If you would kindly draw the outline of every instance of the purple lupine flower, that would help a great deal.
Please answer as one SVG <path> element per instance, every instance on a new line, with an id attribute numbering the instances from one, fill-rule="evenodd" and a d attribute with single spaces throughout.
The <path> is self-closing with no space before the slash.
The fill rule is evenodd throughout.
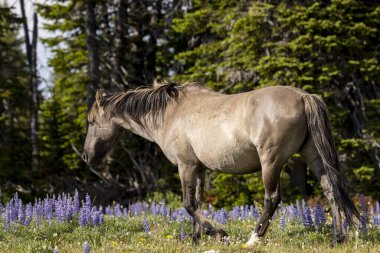
<path id="1" fill-rule="evenodd" d="M 53 253 L 58 253 L 59 252 L 56 246 L 53 250 Z"/>
<path id="2" fill-rule="evenodd" d="M 53 210 L 52 201 L 49 200 L 51 199 L 45 198 L 43 202 L 43 214 L 45 219 L 47 220 L 51 220 L 53 218 L 53 214 L 52 212 Z"/>
<path id="3" fill-rule="evenodd" d="M 22 202 L 21 201 L 18 197 L 18 193 L 16 192 L 13 199 L 11 199 L 10 204 L 10 205 L 12 209 L 12 213 L 11 211 L 12 219 L 11 217 L 12 222 L 18 220 L 18 217 L 20 205 L 22 206 Z"/>
<path id="4" fill-rule="evenodd" d="M 254 219 L 258 219 L 260 215 L 258 209 L 253 205 L 250 206 L 250 211 L 251 215 Z"/>
<path id="5" fill-rule="evenodd" d="M 316 204 L 314 210 L 314 217 L 315 225 L 319 228 L 322 224 L 322 223 L 326 221 L 326 218 L 325 213 L 322 207 L 318 204 Z"/>
<path id="6" fill-rule="evenodd" d="M 246 205 L 244 207 L 244 215 L 243 213 L 244 220 L 248 220 L 249 214 L 249 210 L 248 212 L 249 207 L 250 206 Z"/>
<path id="7" fill-rule="evenodd" d="M 84 246 L 84 253 L 90 253 L 90 246 L 87 241 L 85 241 Z"/>
<path id="8" fill-rule="evenodd" d="M 10 202 L 6 204 L 5 215 L 4 222 L 4 226 L 7 231 L 12 222 L 12 207 Z"/>
<path id="9" fill-rule="evenodd" d="M 75 211 L 74 205 L 73 204 L 71 198 L 67 198 L 66 203 L 66 218 L 69 222 L 70 221 L 73 219 Z"/>
<path id="10" fill-rule="evenodd" d="M 301 208 L 300 205 L 299 201 L 300 200 L 296 199 L 296 218 L 301 219 L 302 219 L 303 215 L 301 214 L 303 213 Z"/>
<path id="11" fill-rule="evenodd" d="M 94 211 L 96 212 L 92 212 L 92 224 L 95 225 L 100 225 L 100 213 L 102 212 L 98 211 Z"/>
<path id="12" fill-rule="evenodd" d="M 114 210 L 116 217 L 121 218 L 122 218 L 123 213 L 122 215 L 122 213 L 120 204 L 116 204 L 114 208 Z"/>
<path id="13" fill-rule="evenodd" d="M 150 224 L 148 220 L 147 221 L 146 217 L 144 217 L 143 226 L 142 224 L 144 231 L 148 234 L 150 234 Z"/>
<path id="14" fill-rule="evenodd" d="M 91 204 L 91 199 L 89 194 L 87 193 L 86 192 L 84 207 L 88 209 L 89 210 L 91 210 L 92 205 Z"/>
<path id="15" fill-rule="evenodd" d="M 76 188 L 74 195 L 74 198 L 73 203 L 74 213 L 80 212 L 79 211 L 80 205 L 79 194 Z"/>
<path id="16" fill-rule="evenodd" d="M 181 241 L 185 240 L 186 238 L 186 234 L 184 230 L 183 225 L 181 227 L 180 237 Z"/>
<path id="17" fill-rule="evenodd" d="M 167 215 L 166 205 L 165 204 L 165 200 L 163 199 L 161 203 L 160 213 L 163 218 L 165 219 Z"/>
<path id="18" fill-rule="evenodd" d="M 25 218 L 24 225 L 27 226 L 31 223 L 33 216 L 33 208 L 31 203 L 30 203 L 26 205 L 26 209 L 25 212 L 26 216 Z"/>
<path id="19" fill-rule="evenodd" d="M 303 225 L 306 227 L 313 227 L 313 223 L 311 215 L 311 210 L 310 208 L 305 206 L 303 218 Z"/>
<path id="20" fill-rule="evenodd" d="M 154 202 L 152 202 L 150 208 L 151 213 L 153 217 L 157 216 L 160 212 L 160 206 Z"/>
<path id="21" fill-rule="evenodd" d="M 215 218 L 216 222 L 222 224 L 226 224 L 227 220 L 227 212 L 223 208 L 219 210 L 218 210 L 215 216 Z"/>
<path id="22" fill-rule="evenodd" d="M 18 210 L 18 220 L 20 224 L 24 224 L 25 220 L 25 213 L 24 208 L 20 199 Z"/>
<path id="23" fill-rule="evenodd" d="M 108 216 L 112 216 L 113 215 L 112 210 L 112 208 L 108 205 L 105 209 L 105 214 Z"/>
<path id="24" fill-rule="evenodd" d="M 283 213 L 280 218 L 280 229 L 283 230 L 284 230 L 285 226 L 285 213 Z"/>
<path id="25" fill-rule="evenodd" d="M 65 204 L 60 195 L 59 194 L 58 199 L 56 202 L 56 215 L 58 223 L 63 223 L 65 221 L 66 213 L 66 208 Z"/>
<path id="26" fill-rule="evenodd" d="M 81 208 L 79 211 L 78 219 L 80 226 L 84 227 L 85 226 L 86 226 L 88 220 L 87 219 L 87 209 L 85 208 Z"/>
<path id="27" fill-rule="evenodd" d="M 145 208 L 144 210 L 145 203 L 138 202 L 134 204 L 132 204 L 129 208 L 131 216 L 132 215 L 136 215 L 134 216 L 140 215 L 144 212 Z"/>
<path id="28" fill-rule="evenodd" d="M 239 208 L 238 206 L 234 206 L 230 212 L 229 215 L 232 220 L 236 220 L 238 219 L 240 215 L 239 212 Z"/>
<path id="29" fill-rule="evenodd" d="M 123 216 L 126 218 L 128 218 L 128 210 L 125 206 L 122 211 L 123 211 Z"/>
<path id="30" fill-rule="evenodd" d="M 104 222 L 104 217 L 103 212 L 99 211 L 99 225 L 103 224 Z"/>

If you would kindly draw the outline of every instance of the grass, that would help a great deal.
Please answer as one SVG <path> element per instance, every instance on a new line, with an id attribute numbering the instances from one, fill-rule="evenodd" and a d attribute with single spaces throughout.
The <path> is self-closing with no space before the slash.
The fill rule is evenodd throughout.
<path id="1" fill-rule="evenodd" d="M 279 218 L 275 219 L 266 235 L 254 249 L 245 248 L 244 244 L 248 239 L 256 224 L 254 219 L 243 221 L 237 221 L 228 220 L 226 225 L 220 225 L 230 236 L 228 245 L 217 241 L 210 237 L 205 235 L 197 246 L 189 237 L 182 241 L 180 237 L 181 228 L 183 225 L 186 235 L 191 232 L 191 221 L 187 220 L 183 222 L 165 220 L 160 216 L 147 216 L 150 226 L 150 234 L 146 233 L 143 228 L 143 216 L 134 216 L 127 218 L 115 218 L 106 216 L 103 224 L 99 226 L 90 226 L 82 227 L 78 225 L 77 218 L 70 222 L 58 223 L 54 221 L 42 221 L 37 228 L 33 223 L 29 226 L 14 224 L 6 231 L 2 222 L 0 220 L 0 252 L 21 252 L 53 252 L 55 246 L 60 253 L 67 252 L 73 253 L 78 252 L 83 252 L 83 247 L 85 240 L 91 245 L 91 252 L 203 252 L 207 251 L 222 252 L 287 252 L 291 253 L 300 252 L 380 252 L 380 228 L 369 228 L 366 235 L 360 235 L 355 231 L 349 231 L 349 243 L 333 247 L 330 245 L 333 237 L 333 230 L 329 224 L 324 224 L 320 231 L 304 227 L 300 222 L 293 220 L 287 220 L 285 228 L 281 230 L 279 224 Z"/>

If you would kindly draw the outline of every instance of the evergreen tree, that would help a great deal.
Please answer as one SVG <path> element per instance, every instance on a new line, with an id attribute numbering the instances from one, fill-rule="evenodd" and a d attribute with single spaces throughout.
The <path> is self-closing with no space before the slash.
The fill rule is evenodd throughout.
<path id="1" fill-rule="evenodd" d="M 29 117 L 28 112 L 30 101 L 28 97 L 28 83 L 26 66 L 25 64 L 26 58 L 21 48 L 22 42 L 18 37 L 18 32 L 21 21 L 14 13 L 12 9 L 4 5 L 0 5 L 0 102 L 0 185 L 6 185 L 11 191 L 20 184 L 21 185 L 30 183 L 28 176 L 30 171 L 31 151 L 30 141 L 28 135 L 28 121 Z"/>

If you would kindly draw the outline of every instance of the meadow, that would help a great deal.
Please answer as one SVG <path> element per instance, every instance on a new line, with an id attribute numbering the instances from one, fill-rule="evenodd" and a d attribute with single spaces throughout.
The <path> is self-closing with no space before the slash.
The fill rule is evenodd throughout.
<path id="1" fill-rule="evenodd" d="M 179 201 L 168 201 L 151 198 L 144 202 L 138 202 L 124 207 L 116 202 L 106 206 L 93 206 L 90 195 L 86 195 L 84 199 L 80 199 L 77 191 L 73 196 L 66 194 L 48 196 L 44 199 L 37 199 L 32 203 L 24 204 L 17 194 L 8 202 L 0 204 L 0 252 L 128 252 L 275 252 L 380 252 L 380 207 L 378 202 L 372 203 L 367 202 L 363 195 L 360 199 L 360 208 L 363 218 L 354 229 L 346 227 L 349 241 L 342 245 L 334 245 L 334 231 L 328 209 L 318 204 L 309 207 L 303 200 L 287 205 L 281 205 L 276 212 L 269 230 L 267 234 L 255 248 L 246 248 L 245 243 L 248 239 L 256 224 L 262 208 L 260 204 L 241 206 L 236 206 L 229 210 L 222 209 L 216 210 L 209 205 L 204 205 L 203 212 L 205 216 L 211 218 L 213 222 L 224 229 L 230 235 L 222 242 L 217 241 L 205 234 L 199 244 L 194 244 L 191 237 L 191 229 L 192 219 L 181 206 Z"/>

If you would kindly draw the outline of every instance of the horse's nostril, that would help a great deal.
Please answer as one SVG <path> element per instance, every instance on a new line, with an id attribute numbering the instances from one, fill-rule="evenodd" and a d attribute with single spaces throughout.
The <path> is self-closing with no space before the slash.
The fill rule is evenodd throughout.
<path id="1" fill-rule="evenodd" d="M 86 162 L 87 162 L 87 159 L 88 157 L 86 153 L 83 153 L 82 155 L 82 159 Z"/>

